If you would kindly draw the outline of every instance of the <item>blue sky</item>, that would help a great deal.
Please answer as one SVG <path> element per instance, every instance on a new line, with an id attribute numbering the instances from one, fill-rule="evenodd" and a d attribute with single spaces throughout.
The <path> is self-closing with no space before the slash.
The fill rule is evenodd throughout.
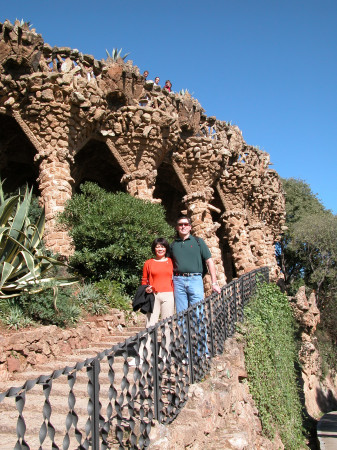
<path id="1" fill-rule="evenodd" d="M 272 167 L 283 177 L 294 177 L 306 181 L 325 207 L 337 214 L 337 15 L 337 0 L 172 0 L 166 3 L 152 0 L 57 0 L 0 0 L 0 21 L 20 19 L 28 20 L 51 46 L 67 46 L 94 55 L 96 59 L 106 58 L 106 48 L 109 52 L 116 47 L 131 53 L 129 57 L 142 71 L 149 70 L 151 79 L 158 75 L 163 83 L 168 77 L 172 82 L 174 90 L 187 89 L 198 99 L 208 115 L 214 115 L 239 126 L 247 143 L 258 147 L 271 155 Z"/>

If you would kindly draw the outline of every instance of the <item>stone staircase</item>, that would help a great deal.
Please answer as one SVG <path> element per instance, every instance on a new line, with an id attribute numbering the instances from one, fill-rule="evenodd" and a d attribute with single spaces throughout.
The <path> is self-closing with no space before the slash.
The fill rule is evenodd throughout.
<path id="1" fill-rule="evenodd" d="M 272 442 L 262 436 L 262 430 L 257 411 L 248 391 L 247 384 L 243 382 L 246 377 L 242 344 L 237 344 L 235 339 L 228 339 L 225 344 L 224 355 L 214 357 L 210 374 L 206 376 L 204 381 L 190 386 L 187 403 L 176 419 L 169 425 L 157 424 L 152 428 L 150 448 L 154 450 L 183 450 L 188 448 L 216 450 L 220 449 L 237 450 L 250 449 L 273 450 L 282 448 L 282 444 L 279 440 Z M 47 386 L 37 385 L 27 391 L 23 415 L 26 427 L 25 436 L 26 446 L 16 447 L 18 414 L 14 398 L 6 398 L 0 404 L 0 449 L 10 450 L 15 448 L 34 449 L 85 449 L 79 443 L 83 441 L 88 413 L 88 378 L 85 368 L 76 372 L 76 381 L 71 390 L 66 374 L 53 380 L 52 387 L 49 396 Z M 87 348 L 78 349 L 71 354 L 60 355 L 57 359 L 13 375 L 10 381 L 0 381 L 0 393 L 12 386 L 21 386 L 28 380 L 34 380 L 42 374 L 50 375 L 55 370 L 71 367 L 132 336 L 144 329 L 144 324 L 126 328 L 114 329 L 109 336 L 102 336 L 99 341 L 93 340 Z M 136 382 L 136 369 L 125 365 L 123 356 L 116 356 L 113 364 L 114 374 L 114 386 L 118 386 L 118 400 L 135 386 L 139 389 L 140 384 Z M 100 389 L 101 413 L 106 419 L 109 400 L 110 381 L 108 374 L 108 364 L 105 357 L 101 362 Z M 108 439 L 108 449 L 120 448 L 112 432 Z M 123 376 L 130 384 L 121 390 Z M 41 446 L 39 437 L 40 433 L 47 434 Z M 128 421 L 128 412 L 123 409 L 123 417 Z M 65 438 L 70 440 L 68 446 L 64 446 Z M 48 426 L 49 413 L 52 426 Z M 68 405 L 76 399 L 72 408 Z M 51 405 L 45 403 L 46 396 Z M 82 433 L 82 441 L 77 433 Z M 69 430 L 66 436 L 67 423 Z M 77 419 L 76 430 L 74 425 Z M 53 439 L 56 445 L 52 446 Z M 136 398 L 135 403 L 140 399 Z"/>
<path id="2" fill-rule="evenodd" d="M 67 425 L 69 429 L 67 439 L 69 439 L 69 449 L 81 448 L 79 442 L 83 442 L 78 436 L 78 432 L 82 433 L 82 439 L 86 436 L 85 429 L 88 418 L 88 377 L 85 367 L 74 374 L 76 381 L 71 388 L 72 378 L 68 383 L 68 375 L 62 375 L 53 379 L 50 394 L 48 385 L 37 384 L 31 389 L 26 392 L 24 409 L 22 414 L 25 422 L 25 441 L 28 446 L 23 448 L 38 449 L 57 448 L 52 446 L 53 437 L 56 444 L 59 448 L 63 448 Z M 137 324 L 126 328 L 120 327 L 114 329 L 110 335 L 101 337 L 100 341 L 91 342 L 88 347 L 75 350 L 72 354 L 60 355 L 54 360 L 12 375 L 9 381 L 0 381 L 0 392 L 4 392 L 13 386 L 20 387 L 24 385 L 27 380 L 35 380 L 41 375 L 50 375 L 56 370 L 62 370 L 67 366 L 71 368 L 89 358 L 93 358 L 97 354 L 134 335 L 144 329 L 144 325 Z M 18 439 L 17 432 L 17 424 L 19 413 L 15 405 L 15 397 L 6 398 L 0 403 L 0 449 L 8 450 L 14 449 Z M 103 416 L 107 417 L 107 409 L 109 405 L 109 394 L 110 382 L 108 374 L 109 367 L 106 356 L 101 362 L 101 368 L 99 377 L 101 410 Z M 113 364 L 114 374 L 114 386 L 120 386 L 124 373 L 124 356 L 116 356 Z M 132 381 L 135 368 L 129 367 L 127 378 Z M 46 435 L 41 448 L 39 437 L 41 433 Z M 51 426 L 47 424 L 49 418 Z"/>

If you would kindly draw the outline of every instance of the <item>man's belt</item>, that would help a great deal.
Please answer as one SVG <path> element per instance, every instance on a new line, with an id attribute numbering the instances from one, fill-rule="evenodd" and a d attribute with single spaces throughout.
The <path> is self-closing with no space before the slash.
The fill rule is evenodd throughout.
<path id="1" fill-rule="evenodd" d="M 199 273 L 184 273 L 174 272 L 174 276 L 180 276 L 187 277 L 200 276 L 203 274 Z"/>

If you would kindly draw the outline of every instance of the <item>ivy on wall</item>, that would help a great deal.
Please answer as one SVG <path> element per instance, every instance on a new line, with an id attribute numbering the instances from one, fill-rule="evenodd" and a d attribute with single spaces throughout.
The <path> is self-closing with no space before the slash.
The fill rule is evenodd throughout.
<path id="1" fill-rule="evenodd" d="M 241 330 L 246 337 L 245 355 L 250 391 L 256 403 L 265 435 L 272 439 L 278 432 L 286 449 L 294 450 L 305 447 L 302 426 L 302 410 L 295 366 L 297 355 L 295 333 L 295 324 L 290 306 L 286 297 L 275 284 L 263 284 L 258 287 L 256 295 L 252 298 L 245 310 L 245 323 Z"/>

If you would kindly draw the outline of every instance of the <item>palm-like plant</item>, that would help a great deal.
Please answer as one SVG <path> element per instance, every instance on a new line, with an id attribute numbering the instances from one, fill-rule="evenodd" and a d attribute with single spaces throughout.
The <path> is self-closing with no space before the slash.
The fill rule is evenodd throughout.
<path id="1" fill-rule="evenodd" d="M 12 196 L 5 200 L 2 187 L 2 183 L 0 181 L 0 298 L 8 298 L 18 296 L 24 291 L 34 293 L 42 290 L 48 284 L 53 282 L 57 285 L 63 285 L 75 282 L 78 279 L 72 278 L 58 278 L 49 275 L 51 269 L 56 266 L 65 265 L 65 264 L 46 255 L 43 245 L 42 238 L 45 221 L 45 216 L 43 210 L 35 225 L 29 222 L 28 213 L 32 197 L 32 191 L 27 188 L 23 196 L 19 194 Z"/>
<path id="2" fill-rule="evenodd" d="M 114 48 L 112 49 L 111 56 L 106 48 L 107 58 L 108 62 L 109 60 L 115 62 L 120 58 L 124 61 L 130 53 L 127 53 L 122 56 L 121 57 L 122 47 L 119 51 L 117 48 Z"/>

